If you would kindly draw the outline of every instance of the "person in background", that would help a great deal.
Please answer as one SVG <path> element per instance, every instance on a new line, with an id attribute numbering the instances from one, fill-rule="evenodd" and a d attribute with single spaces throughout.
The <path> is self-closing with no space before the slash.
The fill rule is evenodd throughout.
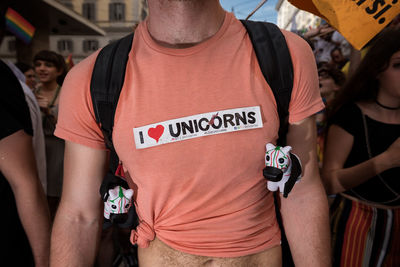
<path id="1" fill-rule="evenodd" d="M 62 83 L 66 73 L 66 68 L 64 58 L 60 55 L 52 51 L 42 50 L 34 56 L 34 63 L 35 71 L 41 85 L 36 89 L 35 93 L 41 110 L 42 116 L 43 129 L 45 137 L 47 176 L 47 193 L 50 211 L 53 219 L 55 214 L 61 194 L 62 189 L 64 145 L 64 141 L 55 136 L 54 135 L 55 126 L 57 122 L 58 112 L 59 95 Z"/>
<path id="2" fill-rule="evenodd" d="M 335 45 L 336 47 L 340 48 L 340 50 L 344 58 L 348 59 L 350 57 L 350 53 L 351 45 L 345 38 L 341 33 L 336 30 L 335 30 L 332 35 L 331 40 Z"/>
<path id="3" fill-rule="evenodd" d="M 330 64 L 335 66 L 337 69 L 341 70 L 343 67 L 348 61 L 349 60 L 344 57 L 340 47 L 336 47 L 331 50 L 331 60 Z"/>
<path id="4" fill-rule="evenodd" d="M 303 35 L 304 38 L 310 40 L 313 44 L 313 50 L 316 62 L 318 63 L 325 62 L 331 62 L 331 57 L 330 52 L 336 45 L 330 40 L 335 30 L 330 25 L 325 22 L 316 28 L 315 29 L 311 29 Z"/>
<path id="5" fill-rule="evenodd" d="M 319 167 L 322 168 L 325 139 L 327 128 L 327 112 L 331 107 L 333 100 L 334 102 L 335 97 L 345 82 L 345 75 L 338 69 L 335 66 L 325 62 L 318 64 L 318 71 L 320 92 L 323 100 L 325 104 L 325 109 L 321 111 L 316 115 L 317 131 L 317 151 L 318 157 Z"/>
<path id="6" fill-rule="evenodd" d="M 25 83 L 33 92 L 36 88 L 37 82 L 36 75 L 34 69 L 31 65 L 26 64 L 22 62 L 18 62 L 14 65 L 25 75 Z"/>
<path id="7" fill-rule="evenodd" d="M 50 218 L 45 196 L 37 172 L 32 144 L 32 136 L 33 132 L 29 109 L 20 83 L 7 64 L 0 60 L 0 79 L 2 83 L 0 90 L 0 113 L 2 125 L 0 129 L 0 200 L 2 207 L 0 225 L 1 239 L 3 243 L 0 252 L 0 266 L 48 267 L 49 263 L 50 233 Z M 0 6 L 0 45 L 5 31 L 5 17 L 8 1 L 1 1 Z"/>
<path id="8" fill-rule="evenodd" d="M 334 266 L 400 266 L 400 120 L 400 29 L 394 29 L 388 28 L 376 37 L 356 71 L 348 80 L 346 84 L 334 101 L 327 119 L 330 125 L 327 136 L 322 174 L 323 181 L 328 195 L 337 194 L 334 202 L 331 207 L 331 219 Z"/>
<path id="9" fill-rule="evenodd" d="M 343 85 L 345 84 L 346 78 L 344 74 L 334 65 L 324 62 L 319 64 L 318 63 L 318 68 L 319 86 L 322 98 L 327 107 L 329 108 Z"/>
<path id="10" fill-rule="evenodd" d="M 44 189 L 44 192 L 47 193 L 47 182 L 46 165 L 45 144 L 41 114 L 41 112 L 35 96 L 32 90 L 26 85 L 25 80 L 25 76 L 16 65 L 9 61 L 4 61 L 12 71 L 19 81 L 23 89 L 25 96 L 25 98 L 29 108 L 32 123 L 33 131 L 33 147 L 35 155 L 36 163 L 39 177 Z"/>

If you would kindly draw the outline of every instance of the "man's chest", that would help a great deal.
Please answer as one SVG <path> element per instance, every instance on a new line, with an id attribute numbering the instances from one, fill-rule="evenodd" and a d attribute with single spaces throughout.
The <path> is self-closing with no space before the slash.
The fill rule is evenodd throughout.
<path id="1" fill-rule="evenodd" d="M 261 74 L 258 65 L 252 65 L 250 56 L 222 64 L 212 65 L 200 64 L 195 68 L 188 66 L 186 61 L 176 61 L 172 67 L 168 68 L 168 64 L 161 60 L 157 68 L 157 72 L 153 73 L 147 68 L 127 67 L 125 85 L 121 93 L 116 113 L 113 140 L 119 156 L 136 180 L 148 181 L 150 176 L 159 181 L 159 176 L 172 177 L 182 182 L 189 178 L 192 182 L 194 176 L 199 180 L 210 179 L 235 173 L 243 173 L 243 170 L 253 170 L 248 175 L 255 175 L 256 170 L 262 166 L 266 143 L 276 139 L 279 125 L 275 101 L 272 93 Z M 236 66 L 240 61 L 248 67 Z"/>
<path id="2" fill-rule="evenodd" d="M 121 160 L 129 160 L 136 159 L 142 167 L 144 162 L 156 162 L 161 166 L 178 167 L 189 164 L 228 161 L 235 165 L 235 160 L 240 160 L 243 155 L 263 158 L 266 143 L 274 140 L 277 135 L 278 123 L 275 103 L 273 98 L 268 93 L 267 88 L 251 83 L 239 82 L 234 87 L 214 89 L 218 86 L 210 86 L 206 88 L 188 88 L 189 93 L 181 93 L 159 88 L 160 93 L 156 94 L 151 89 L 130 87 L 123 90 L 121 96 L 124 101 L 119 103 L 116 115 L 114 133 L 114 142 Z M 181 85 L 178 90 L 184 90 Z"/>

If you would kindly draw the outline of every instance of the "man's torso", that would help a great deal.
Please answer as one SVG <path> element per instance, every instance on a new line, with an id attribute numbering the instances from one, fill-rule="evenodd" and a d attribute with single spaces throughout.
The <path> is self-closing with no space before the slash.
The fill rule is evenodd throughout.
<path id="1" fill-rule="evenodd" d="M 219 257 L 224 255 L 236 257 L 251 253 L 257 253 L 279 243 L 280 236 L 271 193 L 266 188 L 266 182 L 262 175 L 266 142 L 273 142 L 277 136 L 278 120 L 274 98 L 263 77 L 255 60 L 249 40 L 245 40 L 246 33 L 239 21 L 233 22 L 229 14 L 225 23 L 217 34 L 205 42 L 187 49 L 169 49 L 158 46 L 144 29 L 144 23 L 138 26 L 133 44 L 133 52 L 127 65 L 126 78 L 117 108 L 114 127 L 113 142 L 120 159 L 131 175 L 132 188 L 137 188 L 136 195 L 137 211 L 141 220 L 136 237 L 139 245 L 146 245 L 155 235 L 170 247 L 189 253 Z M 260 128 L 250 128 L 253 119 L 247 109 L 260 107 Z M 140 140 L 136 133 L 158 145 L 139 149 L 133 138 Z M 180 126 L 180 141 L 159 144 L 171 130 L 176 134 Z M 232 126 L 232 131 L 221 132 L 225 123 Z M 141 133 L 132 129 L 146 127 Z M 184 134 L 184 124 L 189 126 Z M 236 112 L 236 108 L 246 110 Z M 188 139 L 195 135 L 200 137 Z"/>
<path id="2" fill-rule="evenodd" d="M 220 262 L 222 258 L 234 258 L 266 252 L 279 245 L 280 233 L 275 217 L 275 209 L 271 193 L 266 188 L 266 182 L 262 175 L 266 143 L 276 141 L 279 124 L 275 101 L 272 93 L 261 73 L 249 39 L 239 20 L 231 25 L 224 25 L 210 40 L 188 49 L 170 49 L 157 46 L 146 31 L 141 31 L 139 27 L 136 33 L 115 118 L 113 141 L 118 154 L 131 177 L 130 184 L 135 191 L 136 206 L 141 222 L 131 239 L 143 248 L 151 248 L 155 242 L 163 244 L 158 251 L 164 251 L 165 247 L 170 248 L 174 259 L 178 257 L 174 253 L 185 255 L 203 255 L 195 259 L 200 265 L 210 260 L 215 263 Z M 216 134 L 139 149 L 135 145 L 134 128 L 201 114 L 225 110 L 260 106 L 263 128 L 252 129 Z M 88 88 L 90 81 L 87 69 L 93 68 L 94 56 L 72 70 L 74 79 L 67 79 L 64 92 L 66 101 L 59 117 L 58 136 L 96 148 L 105 148 L 101 131 L 93 119 L 93 109 Z M 302 39 L 289 36 L 295 49 L 294 64 L 303 65 L 301 69 L 295 67 L 295 81 L 291 104 L 289 121 L 299 121 L 321 109 L 321 102 L 318 91 L 314 60 L 305 60 L 312 55 Z M 161 136 L 160 127 L 143 134 L 152 135 L 155 140 Z M 78 91 L 78 87 L 86 87 L 86 91 Z M 166 254 L 152 251 L 154 255 Z"/>

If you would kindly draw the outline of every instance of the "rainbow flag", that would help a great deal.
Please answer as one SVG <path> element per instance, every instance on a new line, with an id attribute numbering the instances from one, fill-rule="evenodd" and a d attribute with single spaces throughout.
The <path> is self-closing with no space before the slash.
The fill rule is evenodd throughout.
<path id="1" fill-rule="evenodd" d="M 26 20 L 19 14 L 14 10 L 10 8 L 9 7 L 6 13 L 6 23 L 7 29 L 11 32 L 17 37 L 23 41 L 27 44 L 29 44 L 35 32 L 35 27 L 34 27 Z"/>

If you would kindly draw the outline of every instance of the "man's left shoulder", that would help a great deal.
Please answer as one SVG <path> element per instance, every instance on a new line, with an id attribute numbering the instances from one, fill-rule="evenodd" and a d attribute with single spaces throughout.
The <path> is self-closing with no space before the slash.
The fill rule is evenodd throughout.
<path id="1" fill-rule="evenodd" d="M 297 34 L 283 29 L 280 29 L 286 40 L 288 46 L 291 51 L 294 50 L 301 50 L 306 49 L 311 51 L 311 47 L 310 46 L 304 38 Z"/>

